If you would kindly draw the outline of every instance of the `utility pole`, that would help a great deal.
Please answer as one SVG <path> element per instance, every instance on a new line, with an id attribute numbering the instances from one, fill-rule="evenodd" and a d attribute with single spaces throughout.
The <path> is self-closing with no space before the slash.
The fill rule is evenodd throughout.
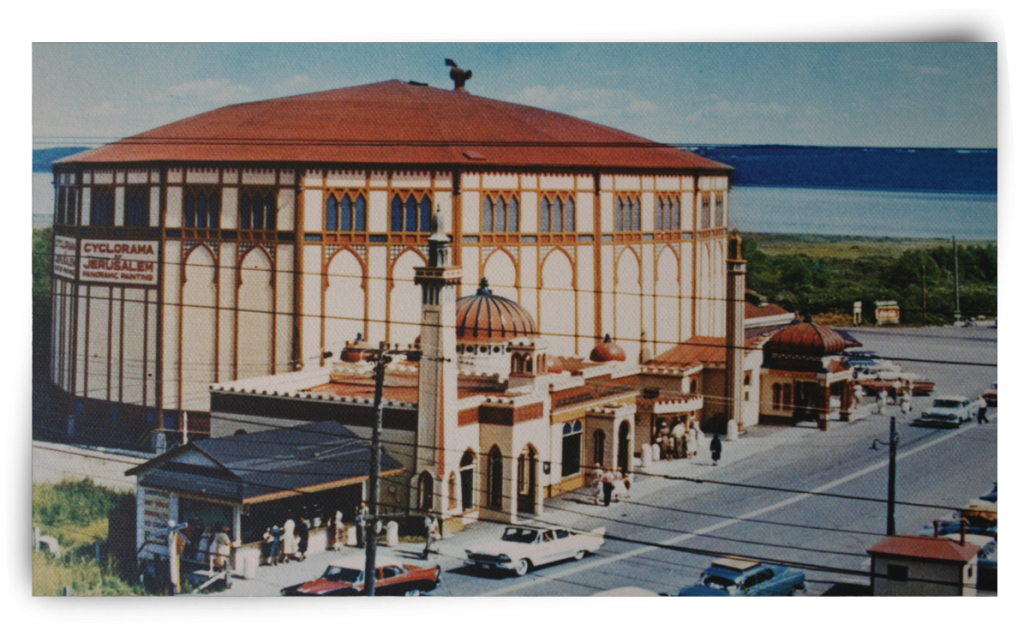
<path id="1" fill-rule="evenodd" d="M 890 430 L 889 441 L 886 442 L 875 439 L 872 444 L 871 449 L 876 450 L 878 444 L 888 445 L 889 449 L 888 486 L 887 509 L 887 536 L 896 536 L 896 530 L 895 514 L 896 492 L 896 471 L 897 449 L 899 438 L 896 429 L 896 416 L 890 416 Z"/>
<path id="2" fill-rule="evenodd" d="M 955 234 L 952 237 L 952 244 L 954 260 L 955 301 L 956 303 L 955 317 L 955 321 L 959 323 L 961 319 L 960 300 L 959 275 L 958 268 L 958 251 L 956 243 Z"/>
<path id="3" fill-rule="evenodd" d="M 366 555 L 364 573 L 364 593 L 368 596 L 375 596 L 375 579 L 377 536 L 376 528 L 379 518 L 380 484 L 381 467 L 380 462 L 382 424 L 383 418 L 383 395 L 385 367 L 392 359 L 386 351 L 386 344 L 382 341 L 374 358 L 375 393 L 374 398 L 374 422 L 371 443 L 369 486 L 370 505 L 369 530 L 366 534 Z"/>

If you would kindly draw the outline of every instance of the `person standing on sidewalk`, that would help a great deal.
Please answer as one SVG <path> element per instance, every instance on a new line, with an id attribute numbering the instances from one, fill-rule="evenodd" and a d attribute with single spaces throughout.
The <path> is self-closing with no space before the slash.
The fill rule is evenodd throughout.
<path id="1" fill-rule="evenodd" d="M 368 517 L 369 517 L 369 511 L 365 503 L 366 502 L 361 502 L 355 516 L 357 540 L 357 544 L 358 548 L 364 548 L 366 544 Z"/>
<path id="2" fill-rule="evenodd" d="M 977 423 L 980 424 L 984 423 L 987 424 L 989 423 L 987 416 L 987 403 L 983 397 L 979 399 L 979 405 L 977 413 Z"/>
<path id="3" fill-rule="evenodd" d="M 717 466 L 719 460 L 721 456 L 722 444 L 719 435 L 715 434 L 710 444 L 710 450 L 714 466 Z"/>
<path id="4" fill-rule="evenodd" d="M 605 507 L 610 506 L 614 487 L 614 474 L 610 469 L 602 475 L 601 479 L 603 495 L 603 501 Z"/>
<path id="5" fill-rule="evenodd" d="M 422 554 L 423 559 L 428 559 L 430 554 L 437 553 L 435 546 L 436 541 L 439 539 L 439 526 L 438 521 L 432 510 L 428 510 L 424 518 L 424 523 L 426 534 L 426 542 L 424 550 Z"/>

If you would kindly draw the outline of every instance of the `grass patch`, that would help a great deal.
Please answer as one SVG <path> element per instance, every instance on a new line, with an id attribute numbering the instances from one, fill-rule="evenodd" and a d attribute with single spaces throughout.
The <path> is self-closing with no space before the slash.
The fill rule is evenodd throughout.
<path id="1" fill-rule="evenodd" d="M 121 596 L 146 595 L 141 586 L 127 582 L 120 578 L 116 569 L 108 563 L 102 565 L 93 559 L 65 555 L 58 560 L 45 552 L 33 552 L 33 596 L 62 596 L 65 587 L 69 587 L 73 596 Z"/>

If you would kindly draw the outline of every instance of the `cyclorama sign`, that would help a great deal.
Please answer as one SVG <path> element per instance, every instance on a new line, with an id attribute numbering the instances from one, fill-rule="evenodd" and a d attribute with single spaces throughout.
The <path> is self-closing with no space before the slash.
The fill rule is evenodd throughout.
<path id="1" fill-rule="evenodd" d="M 79 279 L 83 281 L 129 284 L 155 285 L 157 281 L 157 267 L 160 242 L 152 241 L 98 240 L 82 240 L 79 264 Z"/>

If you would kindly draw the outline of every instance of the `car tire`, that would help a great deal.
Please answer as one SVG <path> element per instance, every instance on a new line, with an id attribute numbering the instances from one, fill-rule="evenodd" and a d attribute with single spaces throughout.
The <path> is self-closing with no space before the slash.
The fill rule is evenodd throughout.
<path id="1" fill-rule="evenodd" d="M 573 557 L 575 561 L 580 561 L 584 559 L 586 555 L 586 551 L 584 550 L 580 550 L 575 553 Z"/>
<path id="2" fill-rule="evenodd" d="M 417 597 L 421 595 L 421 591 L 418 589 L 413 589 L 406 592 L 405 592 L 404 596 L 411 597 Z"/>
<path id="3" fill-rule="evenodd" d="M 531 565 L 530 561 L 527 559 L 520 559 L 515 565 L 513 569 L 514 573 L 518 576 L 524 576 L 530 571 Z"/>

